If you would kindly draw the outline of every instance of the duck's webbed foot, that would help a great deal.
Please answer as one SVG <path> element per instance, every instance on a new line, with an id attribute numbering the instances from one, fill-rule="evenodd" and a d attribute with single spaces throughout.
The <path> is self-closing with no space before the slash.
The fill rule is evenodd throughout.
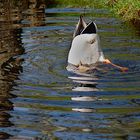
<path id="1" fill-rule="evenodd" d="M 106 59 L 102 62 L 105 64 L 111 64 L 111 61 L 108 59 Z"/>
<path id="2" fill-rule="evenodd" d="M 105 64 L 110 64 L 115 67 L 119 69 L 123 72 L 129 71 L 128 70 L 128 68 L 127 67 L 123 67 L 115 64 L 110 61 L 109 59 L 106 59 L 102 62 Z"/>

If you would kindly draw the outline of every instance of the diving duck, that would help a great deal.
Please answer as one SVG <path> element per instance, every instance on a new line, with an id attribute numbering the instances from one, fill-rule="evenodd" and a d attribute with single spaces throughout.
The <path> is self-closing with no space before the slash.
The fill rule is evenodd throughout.
<path id="1" fill-rule="evenodd" d="M 123 72 L 128 70 L 128 68 L 119 66 L 115 64 L 113 64 L 110 60 L 105 58 L 102 50 L 100 46 L 100 40 L 97 32 L 97 28 L 96 24 L 92 21 L 88 24 L 87 25 L 82 16 L 80 16 L 80 18 L 76 26 L 73 36 L 73 38 L 70 50 L 68 56 L 68 63 L 67 70 L 69 70 L 69 66 L 73 66 L 74 67 L 80 72 L 84 72 L 89 71 L 91 67 L 89 66 L 97 64 L 98 62 L 100 63 L 109 64 L 115 67 L 116 67 L 122 71 L 124 71 Z"/>

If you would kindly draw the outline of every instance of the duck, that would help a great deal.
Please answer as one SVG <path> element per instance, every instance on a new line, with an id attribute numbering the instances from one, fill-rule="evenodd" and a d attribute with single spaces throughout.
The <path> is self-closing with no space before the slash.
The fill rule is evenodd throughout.
<path id="1" fill-rule="evenodd" d="M 75 67 L 78 71 L 83 73 L 88 71 L 91 70 L 91 66 L 96 66 L 97 63 L 109 64 L 119 69 L 124 72 L 128 70 L 128 68 L 124 67 L 122 67 L 113 63 L 108 59 L 106 59 L 100 45 L 100 39 L 98 33 L 97 25 L 92 20 L 91 22 L 87 24 L 84 19 L 83 16 L 80 16 L 79 20 L 76 26 L 75 30 L 73 34 L 73 38 L 70 49 L 68 55 L 68 63 L 67 70 L 69 70 L 69 66 Z"/>

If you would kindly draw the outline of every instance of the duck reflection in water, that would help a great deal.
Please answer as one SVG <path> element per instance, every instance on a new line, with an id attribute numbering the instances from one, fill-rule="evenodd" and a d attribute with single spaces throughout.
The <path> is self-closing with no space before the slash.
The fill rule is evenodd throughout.
<path id="1" fill-rule="evenodd" d="M 100 90 L 96 87 L 98 78 L 95 78 L 87 76 L 70 76 L 72 77 L 67 77 L 71 79 L 72 79 L 75 85 L 72 90 L 74 91 L 83 92 L 95 92 Z M 77 96 L 75 97 L 71 97 L 71 100 L 77 102 L 88 102 L 97 101 L 98 99 L 98 97 L 94 96 Z M 96 112 L 96 110 L 91 108 L 72 108 L 73 111 L 83 112 L 85 113 Z"/>

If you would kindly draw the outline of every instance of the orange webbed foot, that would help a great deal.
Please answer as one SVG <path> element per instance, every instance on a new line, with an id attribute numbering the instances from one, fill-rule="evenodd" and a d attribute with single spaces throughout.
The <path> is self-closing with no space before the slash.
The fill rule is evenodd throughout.
<path id="1" fill-rule="evenodd" d="M 129 69 L 126 67 L 122 67 L 121 70 L 123 72 L 127 72 Z"/>
<path id="2" fill-rule="evenodd" d="M 106 59 L 102 62 L 105 64 L 110 64 L 115 67 L 119 69 L 123 72 L 129 71 L 128 70 L 128 68 L 126 67 L 122 67 L 118 65 L 112 63 L 109 59 Z"/>
<path id="3" fill-rule="evenodd" d="M 111 61 L 108 59 L 106 59 L 102 62 L 105 64 L 111 64 Z"/>

